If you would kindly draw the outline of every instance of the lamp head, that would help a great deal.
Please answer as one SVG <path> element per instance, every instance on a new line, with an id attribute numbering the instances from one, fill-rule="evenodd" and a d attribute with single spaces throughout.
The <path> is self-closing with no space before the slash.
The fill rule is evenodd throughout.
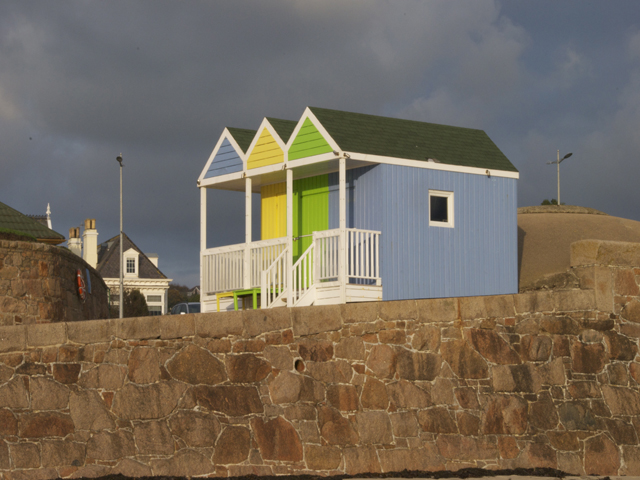
<path id="1" fill-rule="evenodd" d="M 122 160 L 123 162 L 122 154 L 121 154 L 117 157 L 117 161 L 121 164 L 119 165 L 122 166 Z"/>

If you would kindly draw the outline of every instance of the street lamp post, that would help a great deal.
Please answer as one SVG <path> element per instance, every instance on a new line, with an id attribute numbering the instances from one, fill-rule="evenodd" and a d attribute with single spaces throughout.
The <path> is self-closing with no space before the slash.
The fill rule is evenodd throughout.
<path id="1" fill-rule="evenodd" d="M 123 318 L 123 198 L 122 191 L 123 193 L 122 172 L 123 164 L 122 153 L 116 158 L 119 163 L 120 169 L 120 238 L 119 242 L 120 246 L 120 257 L 119 284 L 119 318 Z"/>
<path id="2" fill-rule="evenodd" d="M 557 150 L 557 160 L 552 162 L 547 162 L 547 164 L 557 164 L 557 198 L 558 196 L 557 203 L 559 207 L 561 205 L 560 198 L 560 171 L 559 166 L 562 161 L 572 156 L 572 153 L 570 153 L 566 154 L 561 160 L 559 154 L 559 150 Z"/>

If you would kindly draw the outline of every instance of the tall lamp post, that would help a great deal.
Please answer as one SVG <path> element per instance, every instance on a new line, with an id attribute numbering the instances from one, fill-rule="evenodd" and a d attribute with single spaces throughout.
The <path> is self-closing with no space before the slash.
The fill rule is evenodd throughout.
<path id="1" fill-rule="evenodd" d="M 561 160 L 559 154 L 559 149 L 557 152 L 557 160 L 552 162 L 547 162 L 547 164 L 557 164 L 557 198 L 558 196 L 557 203 L 559 207 L 561 205 L 560 198 L 560 171 L 559 166 L 562 161 L 572 156 L 572 153 L 570 153 L 566 154 Z"/>
<path id="2" fill-rule="evenodd" d="M 120 234 L 120 257 L 119 284 L 119 318 L 123 318 L 123 198 L 122 194 L 123 190 L 122 176 L 123 160 L 121 153 L 117 158 L 120 168 Z"/>

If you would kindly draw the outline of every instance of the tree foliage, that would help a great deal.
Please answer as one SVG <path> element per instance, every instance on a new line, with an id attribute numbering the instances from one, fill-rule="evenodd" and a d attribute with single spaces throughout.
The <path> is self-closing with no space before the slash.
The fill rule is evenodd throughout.
<path id="1" fill-rule="evenodd" d="M 125 289 L 123 296 L 123 317 L 128 318 L 133 317 L 148 316 L 149 314 L 148 308 L 145 297 L 138 289 Z M 119 305 L 111 305 L 110 309 L 111 317 L 116 319 L 119 315 Z M 112 297 L 112 301 L 119 301 L 119 294 L 116 293 L 116 295 Z"/>
<path id="2" fill-rule="evenodd" d="M 558 205 L 557 199 L 553 198 L 550 200 L 546 199 L 542 201 L 541 205 Z M 561 201 L 561 205 L 565 205 L 565 203 Z"/>
<path id="3" fill-rule="evenodd" d="M 200 302 L 200 295 L 195 295 L 189 296 L 190 289 L 184 285 L 176 284 L 172 283 L 169 285 L 168 296 L 168 304 L 169 310 L 178 303 L 191 302 Z"/>

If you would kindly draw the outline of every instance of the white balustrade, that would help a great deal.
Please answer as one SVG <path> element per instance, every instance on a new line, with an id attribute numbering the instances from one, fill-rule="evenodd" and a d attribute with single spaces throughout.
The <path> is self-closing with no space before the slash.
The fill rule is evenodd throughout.
<path id="1" fill-rule="evenodd" d="M 247 244 L 237 244 L 206 250 L 203 254 L 203 280 L 202 291 L 208 294 L 212 294 L 244 288 L 244 258 Z M 260 287 L 261 272 L 267 268 L 282 252 L 286 246 L 286 237 L 255 242 L 250 243 L 250 257 L 251 261 L 250 268 L 250 288 Z"/>
<path id="2" fill-rule="evenodd" d="M 261 308 L 269 308 L 286 293 L 287 281 L 287 266 L 288 248 L 285 248 L 277 258 L 272 263 L 268 268 L 261 273 Z"/>
<path id="3" fill-rule="evenodd" d="M 304 253 L 300 257 L 292 267 L 292 279 L 291 284 L 293 300 L 293 305 L 294 307 L 297 303 L 311 287 L 315 283 L 314 270 L 314 255 L 315 239 Z"/>
<path id="4" fill-rule="evenodd" d="M 375 281 L 379 285 L 381 281 L 379 267 L 379 244 L 380 232 L 357 229 L 347 229 L 347 249 L 348 261 L 347 275 L 349 278 Z"/>
<path id="5" fill-rule="evenodd" d="M 205 250 L 203 254 L 203 291 L 207 294 L 211 294 L 245 288 L 244 281 L 245 256 L 247 251 L 250 259 L 250 273 L 249 278 L 250 288 L 260 287 L 262 308 L 268 308 L 285 295 L 288 287 L 292 288 L 293 306 L 315 285 L 325 282 L 337 281 L 340 276 L 339 253 L 341 229 L 334 229 L 313 233 L 313 240 L 310 246 L 292 267 L 291 272 L 287 271 L 286 237 L 250 243 L 248 251 L 246 243 Z M 346 282 L 381 285 L 379 252 L 381 232 L 361 229 L 346 229 Z"/>

